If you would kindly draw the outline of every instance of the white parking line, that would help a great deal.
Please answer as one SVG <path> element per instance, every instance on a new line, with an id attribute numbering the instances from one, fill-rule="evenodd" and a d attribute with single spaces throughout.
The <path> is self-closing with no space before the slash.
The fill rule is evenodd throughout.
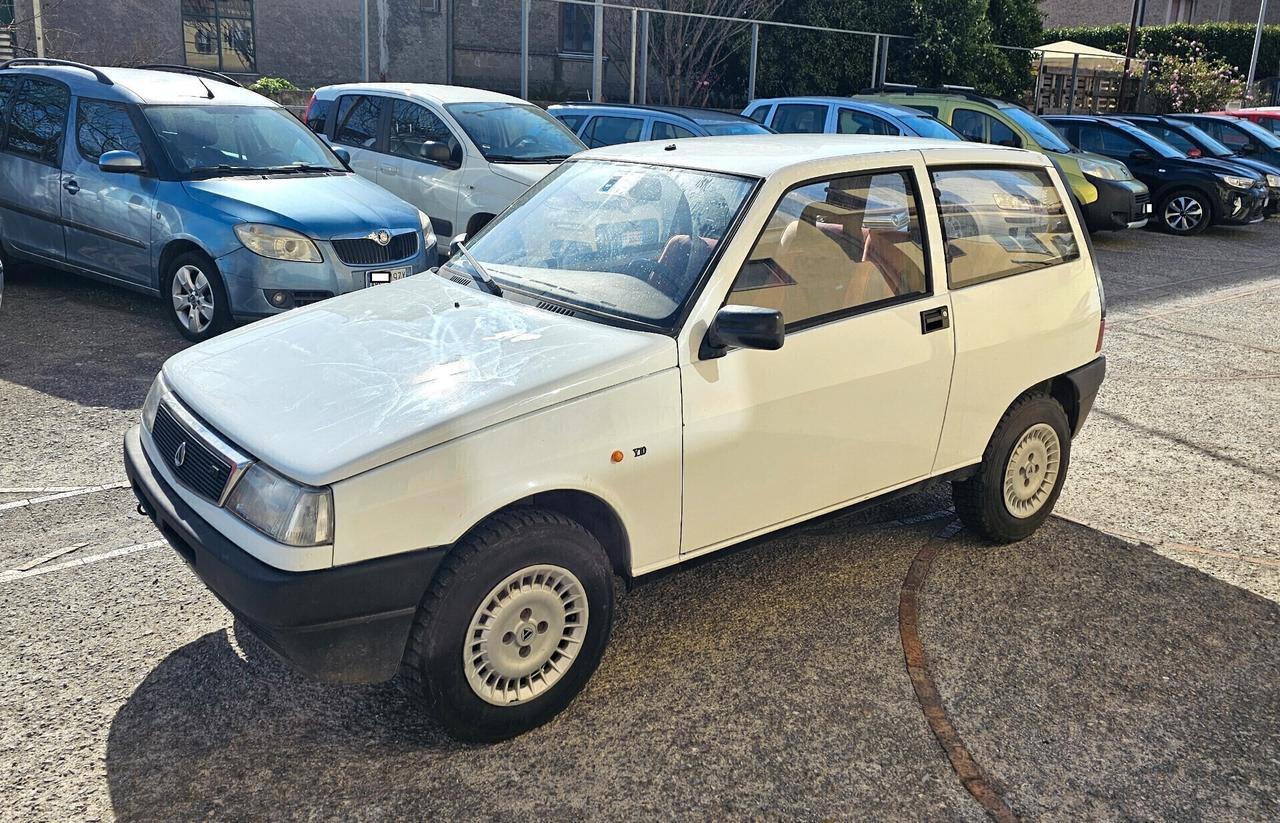
<path id="1" fill-rule="evenodd" d="M 0 487 L 0 494 L 17 494 L 40 495 L 63 492 L 78 491 L 89 487 L 86 486 L 62 486 L 60 487 Z"/>
<path id="2" fill-rule="evenodd" d="M 41 503 L 93 493 L 110 490 L 129 488 L 130 484 L 126 482 L 87 487 L 78 487 L 71 490 L 3 503 L 0 503 L 0 511 L 25 507 Z"/>
<path id="3" fill-rule="evenodd" d="M 95 555 L 92 555 L 58 564 L 40 567 L 24 571 L 16 569 L 0 573 L 0 584 L 8 583 L 109 559 L 123 556 L 144 550 L 166 545 L 168 541 L 162 540 L 157 540 L 145 543 L 128 546 Z"/>

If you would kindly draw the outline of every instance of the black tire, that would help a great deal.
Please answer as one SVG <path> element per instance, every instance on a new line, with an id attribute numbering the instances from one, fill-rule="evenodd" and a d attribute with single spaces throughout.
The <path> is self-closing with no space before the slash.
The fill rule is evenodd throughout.
<path id="1" fill-rule="evenodd" d="M 1179 189 L 1165 195 L 1160 199 L 1155 215 L 1157 224 L 1164 232 L 1177 236 L 1193 236 L 1202 232 L 1213 222 L 1214 216 L 1213 208 L 1209 198 L 1203 193 L 1194 189 Z M 1198 214 L 1193 223 L 1184 224 L 1184 220 L 1193 218 Z M 1182 220 L 1170 215 L 1182 215 Z"/>
<path id="2" fill-rule="evenodd" d="M 1068 419 L 1062 407 L 1056 400 L 1043 394 L 1026 394 L 1012 404 L 998 424 L 983 455 L 982 462 L 973 476 L 952 483 L 952 494 L 958 516 L 965 526 L 985 539 L 997 543 L 1015 542 L 1031 535 L 1051 513 L 1065 482 L 1069 465 L 1071 441 Z M 1024 436 L 1040 424 L 1047 424 L 1056 436 L 1059 453 L 1053 485 L 1034 512 L 1023 516 L 1015 515 L 1005 497 L 1005 476 L 1015 450 Z M 1049 467 L 1035 463 L 1036 477 L 1040 478 Z M 1023 480 L 1029 486 L 1031 480 L 1024 475 Z"/>
<path id="3" fill-rule="evenodd" d="M 614 611 L 614 580 L 602 546 L 580 524 L 558 513 L 531 507 L 516 507 L 491 516 L 460 541 L 443 562 L 422 601 L 411 632 L 403 667 L 406 684 L 451 736 L 464 741 L 491 742 L 514 737 L 547 722 L 566 707 L 584 687 L 598 665 L 610 635 Z M 483 698 L 468 679 L 468 665 L 464 663 L 464 646 L 469 643 L 473 660 L 481 658 L 480 633 L 471 636 L 472 622 L 497 586 L 520 571 L 538 566 L 549 566 L 569 571 L 580 584 L 586 600 L 585 628 L 577 654 L 544 692 L 515 705 L 498 705 Z M 486 643 L 512 642 L 507 630 L 498 641 L 502 613 L 490 620 Z M 528 608 L 518 612 L 520 620 L 529 621 Z M 561 594 L 563 603 L 575 603 L 575 597 Z M 564 641 L 557 641 L 547 648 L 567 648 Z M 573 628 L 567 619 L 564 637 Z"/>
<path id="4" fill-rule="evenodd" d="M 172 259 L 161 274 L 161 299 L 165 312 L 183 337 L 193 342 L 201 342 L 209 339 L 228 329 L 231 324 L 230 305 L 223 281 L 214 261 L 202 252 L 190 251 L 179 255 Z M 208 285 L 207 291 L 201 290 L 212 304 L 212 312 L 206 325 L 189 323 L 175 304 L 174 285 L 175 279 L 183 269 L 199 271 Z"/>

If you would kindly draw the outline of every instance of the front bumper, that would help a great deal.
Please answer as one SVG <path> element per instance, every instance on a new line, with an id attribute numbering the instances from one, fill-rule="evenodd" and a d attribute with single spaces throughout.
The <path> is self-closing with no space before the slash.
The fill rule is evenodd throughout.
<path id="1" fill-rule="evenodd" d="M 432 548 L 311 572 L 285 572 L 261 562 L 237 546 L 196 515 L 158 473 L 142 447 L 140 426 L 134 426 L 124 437 L 124 457 L 128 478 L 142 510 L 152 519 L 173 548 L 229 610 L 284 659 L 309 676 L 333 683 L 375 683 L 395 677 L 400 665 L 418 604 L 448 548 Z"/>
<path id="2" fill-rule="evenodd" d="M 1243 225 L 1264 221 L 1270 198 L 1269 191 L 1265 185 L 1260 184 L 1248 190 L 1243 190 L 1222 184 L 1218 186 L 1217 199 L 1219 222 L 1228 225 Z"/>
<path id="3" fill-rule="evenodd" d="M 218 268 L 227 290 L 232 314 L 238 318 L 258 318 L 278 314 L 288 309 L 274 306 L 267 300 L 267 291 L 281 290 L 297 295 L 299 305 L 365 288 L 368 284 L 369 272 L 407 267 L 416 275 L 438 264 L 436 246 L 421 249 L 411 258 L 386 264 L 351 266 L 340 261 L 330 242 L 316 241 L 324 260 L 320 264 L 274 260 L 260 256 L 244 248 L 239 248 L 217 259 Z"/>
<path id="4" fill-rule="evenodd" d="M 1097 190 L 1098 196 L 1096 200 L 1083 206 L 1086 223 L 1090 231 L 1106 231 L 1142 227 L 1151 216 L 1151 199 L 1147 186 L 1138 180 L 1109 180 L 1084 174 L 1085 179 Z"/>

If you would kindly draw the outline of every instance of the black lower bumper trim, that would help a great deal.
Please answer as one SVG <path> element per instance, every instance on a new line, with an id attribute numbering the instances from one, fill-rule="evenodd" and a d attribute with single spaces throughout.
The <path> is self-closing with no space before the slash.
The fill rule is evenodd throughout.
<path id="1" fill-rule="evenodd" d="M 323 681 L 349 683 L 379 682 L 396 676 L 419 602 L 448 548 L 431 548 L 317 571 L 289 572 L 267 565 L 240 549 L 196 514 L 159 475 L 142 447 L 139 427 L 135 426 L 125 436 L 124 455 L 128 478 L 143 510 L 151 518 L 171 545 L 212 592 L 266 644 L 301 671 Z"/>
<path id="2" fill-rule="evenodd" d="M 1077 413 L 1072 433 L 1073 437 L 1079 433 L 1093 406 L 1101 384 L 1105 376 L 1106 366 L 1105 356 L 1099 356 L 1087 364 L 1067 373 L 1065 377 L 1071 382 L 1075 390 L 1077 399 Z"/>
<path id="3" fill-rule="evenodd" d="M 1133 223 L 1148 219 L 1151 215 L 1146 212 L 1146 205 L 1151 200 L 1145 195 L 1140 199 L 1134 190 L 1122 182 L 1106 180 L 1085 174 L 1086 180 L 1095 186 L 1098 198 L 1093 202 L 1082 206 L 1087 226 L 1092 231 L 1104 231 L 1124 229 Z"/>

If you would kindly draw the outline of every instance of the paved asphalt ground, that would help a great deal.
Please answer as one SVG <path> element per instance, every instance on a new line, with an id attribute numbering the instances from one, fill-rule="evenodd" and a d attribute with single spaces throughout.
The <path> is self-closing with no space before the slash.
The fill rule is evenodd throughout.
<path id="1" fill-rule="evenodd" d="M 293 674 L 233 621 L 135 511 L 129 489 L 112 487 L 41 502 L 48 490 L 121 484 L 120 443 L 158 366 L 181 346 L 154 302 L 51 271 L 11 273 L 0 320 L 0 815 L 15 820 L 250 818 L 622 819 L 984 819 L 932 734 L 905 667 L 899 620 L 900 593 L 913 559 L 924 546 L 940 547 L 919 598 L 918 631 L 945 714 L 997 794 L 1023 818 L 1259 820 L 1280 818 L 1280 286 L 1280 225 L 1269 224 L 1182 240 L 1141 231 L 1097 238 L 1108 296 L 1109 379 L 1079 440 L 1057 518 L 1022 544 L 990 549 L 963 533 L 929 543 L 949 522 L 945 489 L 822 521 L 645 583 L 624 597 L 612 646 L 586 694 L 555 722 L 514 741 L 490 747 L 459 746 L 421 718 L 394 685 L 345 689 L 312 684 Z"/>

